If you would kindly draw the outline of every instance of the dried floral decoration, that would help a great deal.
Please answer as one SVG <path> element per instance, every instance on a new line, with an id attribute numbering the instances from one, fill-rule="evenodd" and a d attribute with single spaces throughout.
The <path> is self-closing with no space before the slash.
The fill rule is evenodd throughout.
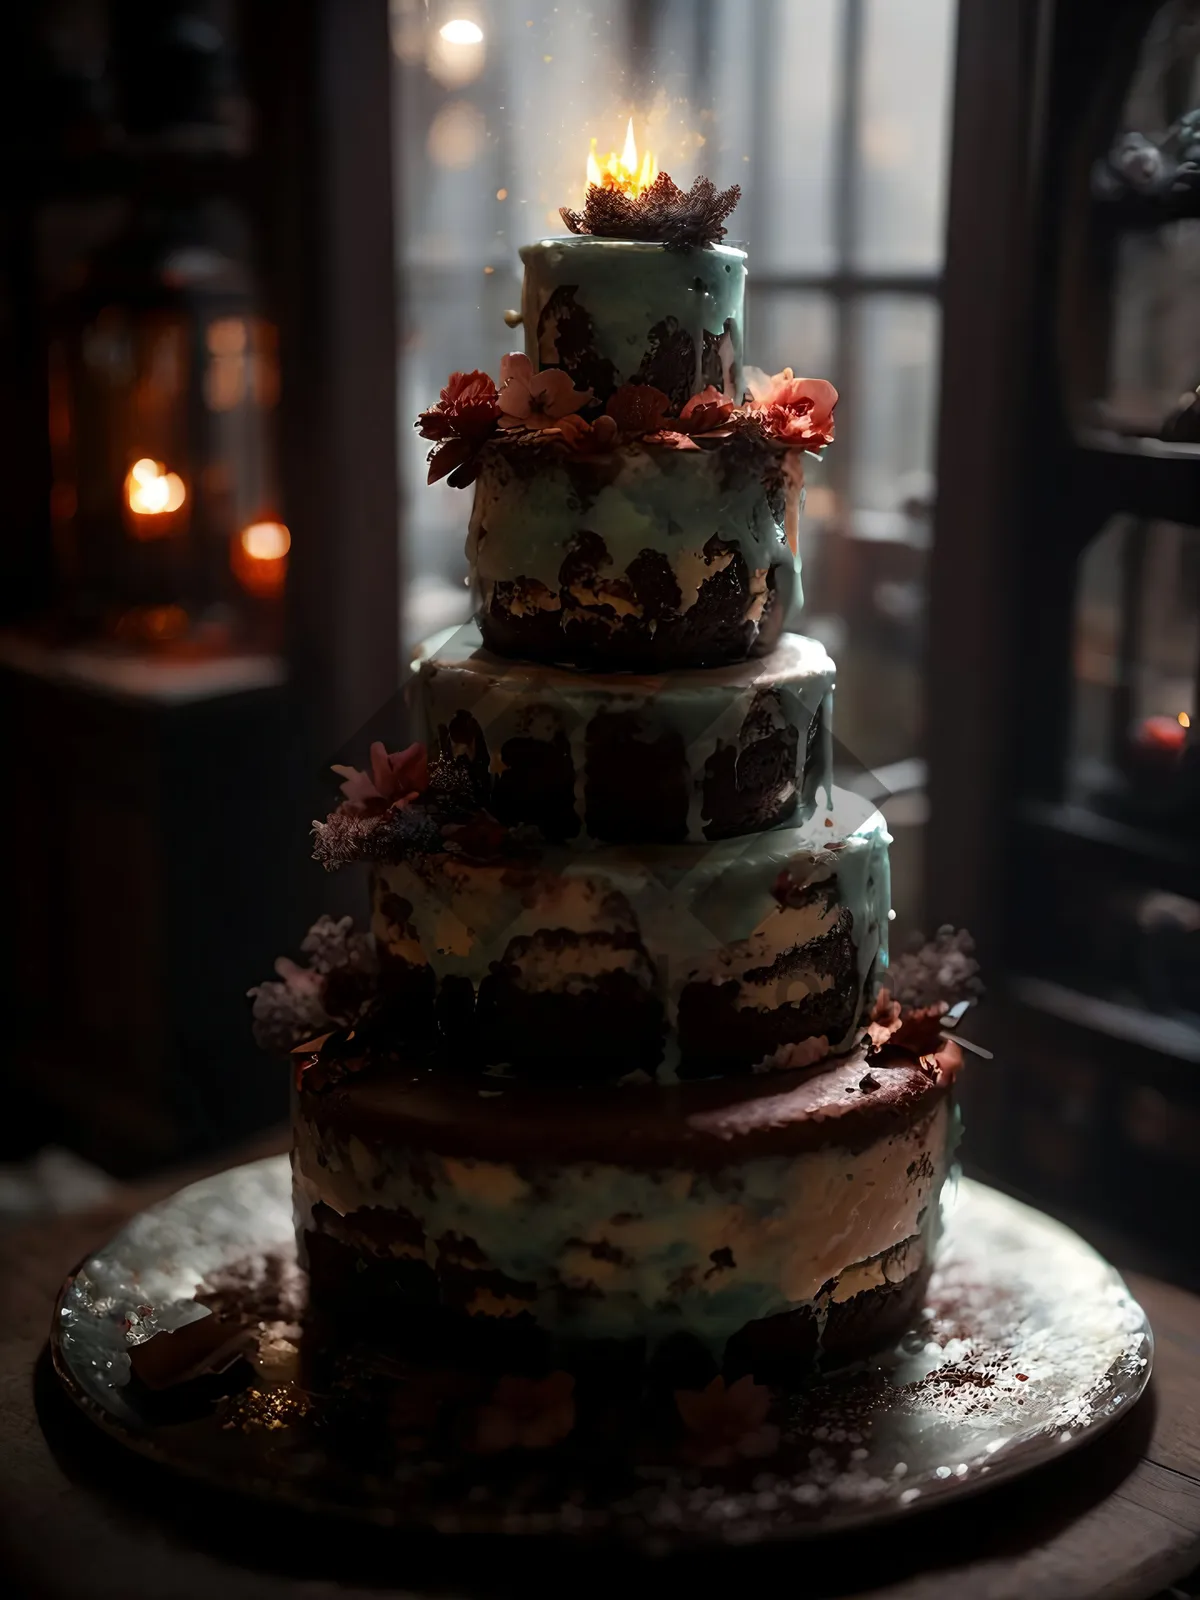
<path id="1" fill-rule="evenodd" d="M 468 762 L 462 757 L 429 761 L 424 744 L 414 744 L 399 752 L 390 752 L 378 741 L 371 746 L 369 772 L 337 764 L 333 769 L 342 779 L 343 801 L 324 821 L 313 821 L 314 858 L 331 871 L 359 861 L 391 862 L 440 851 L 489 860 L 520 843 L 513 830 L 503 827 L 486 809 L 486 799 Z"/>
<path id="2" fill-rule="evenodd" d="M 628 382 L 616 389 L 600 414 L 591 389 L 576 389 L 567 373 L 555 368 L 537 371 L 523 353 L 503 357 L 499 391 L 483 373 L 452 374 L 438 405 L 420 414 L 416 426 L 436 444 L 429 457 L 431 483 L 444 476 L 452 486 L 463 487 L 475 480 L 486 452 L 510 453 L 544 447 L 573 456 L 603 456 L 619 448 L 641 445 L 678 450 L 712 449 L 737 436 L 784 455 L 785 463 L 797 463 L 796 482 L 803 483 L 798 463 L 800 453 L 818 455 L 833 438 L 837 390 L 824 380 L 796 378 L 789 367 L 772 376 L 750 368 L 751 397 L 740 404 L 711 384 L 675 410 L 671 397 L 653 384 Z"/>
<path id="3" fill-rule="evenodd" d="M 964 999 L 977 999 L 983 991 L 978 962 L 974 956 L 975 945 L 970 933 L 947 924 L 940 927 L 931 941 L 923 941 L 919 934 L 912 940 L 912 947 L 892 960 L 888 973 L 889 987 L 895 999 L 908 1008 L 929 1006 L 943 1000 L 948 1007 Z"/>
<path id="4" fill-rule="evenodd" d="M 693 1465 L 711 1467 L 728 1466 L 740 1459 L 758 1458 L 772 1454 L 779 1444 L 780 1428 L 767 1422 L 771 1401 L 770 1391 L 747 1375 L 727 1387 L 723 1376 L 715 1377 L 703 1391 L 677 1390 L 674 1399 L 687 1435 L 682 1453 Z"/>
<path id="5" fill-rule="evenodd" d="M 378 740 L 370 746 L 370 773 L 349 766 L 334 764 L 331 769 L 344 780 L 341 786 L 345 808 L 358 815 L 372 814 L 393 806 L 407 806 L 417 799 L 429 785 L 429 769 L 426 747 L 417 742 L 398 752 L 388 752 L 384 744 Z"/>
<path id="6" fill-rule="evenodd" d="M 355 930 L 351 916 L 335 919 L 324 915 L 311 928 L 300 946 L 309 963 L 304 966 L 282 956 L 275 963 L 276 978 L 247 991 L 253 1002 L 253 1032 L 259 1046 L 272 1053 L 287 1053 L 306 1040 L 355 1024 L 374 998 L 378 965 L 373 937 Z"/>
<path id="7" fill-rule="evenodd" d="M 575 1426 L 574 1378 L 565 1371 L 556 1371 L 541 1379 L 507 1375 L 500 1378 L 489 1400 L 477 1413 L 470 1448 L 481 1454 L 494 1454 L 514 1449 L 543 1450 L 562 1442 Z"/>
<path id="8" fill-rule="evenodd" d="M 661 172 L 647 190 L 636 196 L 624 193 L 618 188 L 589 184 L 582 212 L 563 207 L 559 212 L 570 233 L 610 238 L 656 241 L 673 250 L 685 250 L 715 243 L 726 236 L 725 223 L 739 202 L 741 190 L 738 184 L 719 192 L 710 178 L 698 177 L 687 192 L 681 189 L 666 172 Z"/>
<path id="9" fill-rule="evenodd" d="M 753 407 L 767 436 L 776 441 L 806 450 L 817 450 L 834 441 L 834 411 L 838 397 L 837 389 L 827 380 L 796 378 L 790 367 L 770 376 L 757 367 L 747 367 L 746 378 Z"/>
<path id="10" fill-rule="evenodd" d="M 442 390 L 438 404 L 419 415 L 416 425 L 422 437 L 436 441 L 435 449 L 430 453 L 428 480 L 431 484 L 446 476 L 453 487 L 466 487 L 477 476 L 479 451 L 495 429 L 500 417 L 497 389 L 490 376 L 479 371 L 453 373 Z"/>
<path id="11" fill-rule="evenodd" d="M 889 972 L 889 986 L 879 992 L 866 1033 L 869 1053 L 877 1054 L 886 1047 L 902 1050 L 922 1060 L 942 1049 L 955 1019 L 946 1022 L 950 1012 L 977 998 L 983 991 L 973 953 L 974 943 L 967 931 L 941 926 L 932 942 L 917 942 L 917 947 L 895 959 Z"/>

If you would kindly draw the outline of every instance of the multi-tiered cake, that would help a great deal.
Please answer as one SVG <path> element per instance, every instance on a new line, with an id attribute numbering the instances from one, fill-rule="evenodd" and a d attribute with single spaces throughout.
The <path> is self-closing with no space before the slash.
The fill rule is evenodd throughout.
<path id="1" fill-rule="evenodd" d="M 282 982 L 257 992 L 260 1033 L 297 1051 L 294 1164 L 296 1205 L 315 1305 L 374 1333 L 470 1350 L 474 1359 L 572 1365 L 605 1348 L 647 1354 L 694 1345 L 729 1372 L 859 1355 L 896 1337 L 921 1303 L 953 1141 L 951 1089 L 960 1056 L 938 1029 L 944 1005 L 911 1012 L 882 991 L 889 910 L 888 836 L 877 812 L 833 786 L 830 730 L 835 666 L 819 643 L 785 629 L 801 602 L 796 542 L 804 454 L 833 439 L 831 385 L 742 368 L 745 254 L 718 242 L 734 199 L 701 180 L 688 195 L 661 177 L 646 195 L 595 187 L 571 235 L 524 249 L 524 353 L 504 358 L 499 387 L 483 373 L 456 374 L 418 425 L 432 444 L 430 477 L 475 487 L 467 551 L 478 605 L 474 622 L 421 648 L 410 690 L 417 743 L 395 754 L 375 745 L 369 772 L 342 767 L 344 802 L 317 831 L 317 854 L 328 866 L 365 862 L 370 878 L 371 935 L 325 920 L 307 939 L 308 968 L 281 964 Z"/>

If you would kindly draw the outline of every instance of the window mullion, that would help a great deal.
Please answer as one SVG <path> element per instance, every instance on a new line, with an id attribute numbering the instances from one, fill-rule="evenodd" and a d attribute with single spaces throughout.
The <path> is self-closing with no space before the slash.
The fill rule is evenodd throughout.
<path id="1" fill-rule="evenodd" d="M 836 279 L 845 287 L 835 300 L 834 368 L 839 386 L 841 419 L 853 413 L 855 375 L 858 369 L 858 295 L 851 288 L 856 239 L 858 198 L 860 190 L 860 122 L 864 50 L 865 0 L 842 0 L 842 22 L 839 117 L 834 149 L 832 238 Z M 846 520 L 851 513 L 850 494 L 853 479 L 851 453 L 843 449 L 831 454 L 829 478 Z"/>

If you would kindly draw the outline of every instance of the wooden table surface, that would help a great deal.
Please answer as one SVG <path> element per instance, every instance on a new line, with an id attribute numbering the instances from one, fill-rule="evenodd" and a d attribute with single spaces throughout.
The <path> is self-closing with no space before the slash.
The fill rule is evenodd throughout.
<path id="1" fill-rule="evenodd" d="M 392 1595 L 546 1593 L 606 1594 L 622 1586 L 637 1595 L 654 1591 L 743 1593 L 786 1576 L 788 1596 L 855 1596 L 883 1600 L 1149 1600 L 1200 1565 L 1200 1299 L 1152 1279 L 1131 1275 L 1130 1284 L 1151 1317 L 1157 1343 L 1154 1380 L 1142 1402 L 1113 1430 L 1055 1465 L 973 1499 L 873 1532 L 767 1549 L 735 1549 L 656 1563 L 569 1546 L 401 1537 L 255 1506 L 199 1488 L 127 1453 L 91 1426 L 61 1394 L 44 1349 L 53 1303 L 63 1278 L 133 1211 L 179 1186 L 169 1184 L 125 1191 L 104 1211 L 46 1221 L 0 1234 L 0 1594 L 50 1600 L 364 1600 Z"/>

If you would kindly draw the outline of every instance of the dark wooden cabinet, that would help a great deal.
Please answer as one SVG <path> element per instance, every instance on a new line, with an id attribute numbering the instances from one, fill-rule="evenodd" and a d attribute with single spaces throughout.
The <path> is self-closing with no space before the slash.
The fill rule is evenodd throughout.
<path id="1" fill-rule="evenodd" d="M 1200 380 L 1200 314 L 1187 315 L 1187 249 L 1200 234 L 1200 187 L 1180 165 L 1189 154 L 1169 128 L 1200 99 L 1200 9 L 1190 4 L 962 0 L 947 262 L 937 535 L 931 570 L 928 900 L 935 917 L 972 926 L 992 980 L 992 1004 L 979 1020 L 1000 1057 L 969 1075 L 967 1159 L 1044 1202 L 1129 1230 L 1187 1270 L 1194 1255 L 1188 1199 L 1200 1177 L 1200 747 L 1195 726 L 1200 655 L 1200 445 L 1182 438 L 1172 371 Z M 1138 155 L 1135 134 L 1167 156 Z"/>

